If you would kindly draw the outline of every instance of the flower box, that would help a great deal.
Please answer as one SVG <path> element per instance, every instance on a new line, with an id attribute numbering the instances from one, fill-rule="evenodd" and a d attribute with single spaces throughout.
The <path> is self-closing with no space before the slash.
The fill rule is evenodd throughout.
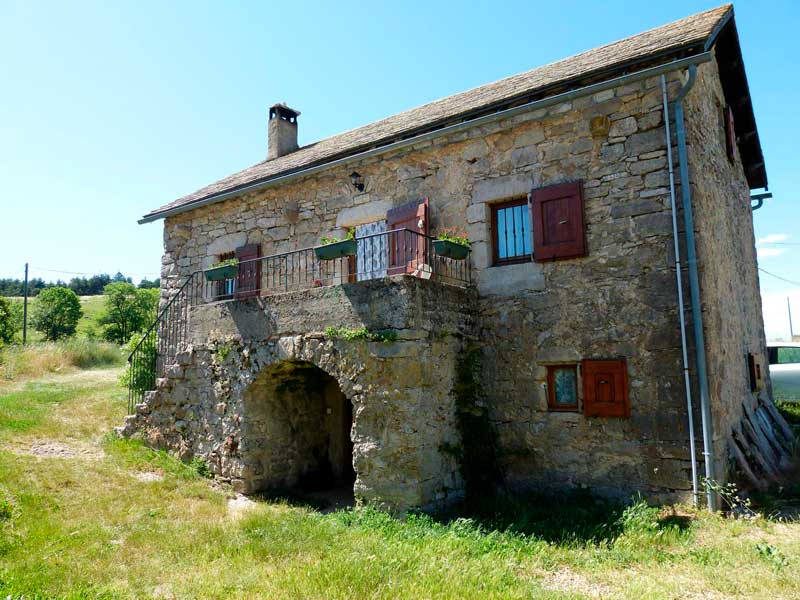
<path id="1" fill-rule="evenodd" d="M 209 281 L 219 281 L 236 278 L 238 276 L 239 268 L 238 264 L 230 264 L 210 268 L 204 271 L 206 279 Z"/>
<path id="2" fill-rule="evenodd" d="M 470 251 L 470 247 L 447 240 L 434 240 L 433 242 L 434 250 L 436 255 L 458 260 L 464 260 L 468 255 Z"/>
<path id="3" fill-rule="evenodd" d="M 331 260 L 342 257 L 355 255 L 357 252 L 357 241 L 354 239 L 347 239 L 341 241 L 335 242 L 325 245 L 319 246 L 314 248 L 315 255 L 320 260 Z"/>

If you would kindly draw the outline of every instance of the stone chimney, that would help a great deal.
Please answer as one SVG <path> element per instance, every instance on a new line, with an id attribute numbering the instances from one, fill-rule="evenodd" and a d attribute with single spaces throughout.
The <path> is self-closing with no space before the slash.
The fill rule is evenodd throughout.
<path id="1" fill-rule="evenodd" d="M 297 122 L 297 118 L 300 113 L 290 108 L 284 104 L 280 103 L 272 106 L 269 110 L 268 135 L 268 154 L 267 159 L 271 160 L 290 153 L 298 149 Z"/>

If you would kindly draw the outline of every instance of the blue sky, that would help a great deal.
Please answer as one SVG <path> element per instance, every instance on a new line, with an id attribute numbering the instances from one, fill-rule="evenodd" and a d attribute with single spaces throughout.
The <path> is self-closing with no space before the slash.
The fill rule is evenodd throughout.
<path id="1" fill-rule="evenodd" d="M 478 2 L 460 5 L 449 2 L 358 3 L 338 2 L 44 2 L 0 0 L 0 215 L 0 276 L 21 276 L 24 262 L 30 261 L 33 275 L 50 279 L 71 277 L 43 269 L 90 273 L 122 271 L 136 278 L 157 276 L 160 266 L 162 224 L 137 225 L 136 219 L 149 210 L 262 159 L 266 152 L 266 115 L 269 104 L 283 100 L 300 110 L 300 142 L 307 143 L 446 95 L 514 74 L 717 5 L 717 2 L 678 0 L 654 3 L 629 0 L 540 2 Z M 800 20 L 798 1 L 744 1 L 734 6 L 774 199 L 754 216 L 762 268 L 792 281 L 800 281 L 800 244 L 796 139 L 800 139 L 796 38 Z M 796 297 L 796 321 L 800 326 L 800 287 L 761 273 L 768 332 L 775 337 L 785 327 L 785 296 Z"/>

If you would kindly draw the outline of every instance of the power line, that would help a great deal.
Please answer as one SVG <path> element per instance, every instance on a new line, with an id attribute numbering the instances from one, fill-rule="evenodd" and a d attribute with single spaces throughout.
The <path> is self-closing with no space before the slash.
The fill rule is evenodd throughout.
<path id="1" fill-rule="evenodd" d="M 800 285 L 800 282 L 791 280 L 780 276 L 770 272 L 760 267 L 759 266 L 759 271 L 778 279 L 783 281 L 789 283 L 796 285 Z"/>
<path id="2" fill-rule="evenodd" d="M 79 272 L 69 271 L 57 269 L 53 269 L 38 267 L 31 266 L 31 270 L 33 270 L 63 274 L 76 275 L 93 276 L 100 274 L 96 272 Z M 132 273 L 128 273 L 129 276 L 146 277 L 150 278 L 151 274 Z M 159 277 L 157 274 L 155 277 Z"/>

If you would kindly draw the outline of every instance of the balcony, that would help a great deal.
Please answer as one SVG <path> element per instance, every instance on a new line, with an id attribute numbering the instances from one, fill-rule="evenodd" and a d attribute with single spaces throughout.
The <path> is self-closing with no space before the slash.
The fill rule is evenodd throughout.
<path id="1" fill-rule="evenodd" d="M 210 281 L 206 271 L 193 272 L 170 299 L 130 356 L 129 411 L 175 362 L 177 354 L 190 343 L 198 344 L 213 331 L 243 338 L 267 338 L 289 330 L 321 331 L 327 326 L 367 326 L 371 329 L 418 327 L 419 303 L 424 305 L 428 329 L 451 312 L 455 314 L 471 278 L 468 248 L 455 248 L 412 230 L 401 229 L 348 240 L 346 244 L 309 248 L 241 261 L 221 277 L 216 273 Z M 282 323 L 293 324 L 288 330 Z"/>
<path id="2" fill-rule="evenodd" d="M 366 236 L 315 248 L 308 248 L 241 261 L 234 267 L 232 276 L 209 282 L 207 272 L 195 272 L 190 277 L 191 281 L 189 292 L 192 307 L 205 303 L 273 295 L 347 283 L 354 283 L 398 275 L 408 275 L 459 287 L 468 287 L 471 279 L 468 250 L 464 248 L 464 258 L 456 258 L 435 239 L 407 229 L 401 229 Z"/>

